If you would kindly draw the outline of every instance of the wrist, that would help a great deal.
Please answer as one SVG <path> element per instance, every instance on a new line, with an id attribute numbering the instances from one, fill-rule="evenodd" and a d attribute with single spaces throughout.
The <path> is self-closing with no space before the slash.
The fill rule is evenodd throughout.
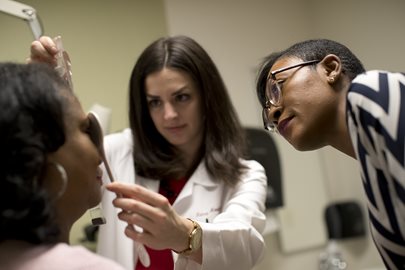
<path id="1" fill-rule="evenodd" d="M 181 230 L 182 232 L 181 236 L 178 237 L 178 240 L 175 247 L 172 248 L 173 251 L 177 253 L 179 253 L 189 247 L 189 236 L 192 231 L 194 227 L 193 222 L 187 218 L 183 218 L 183 221 L 181 225 Z"/>
<path id="2" fill-rule="evenodd" d="M 186 242 L 187 244 L 185 248 L 178 250 L 172 250 L 175 252 L 181 255 L 183 255 L 187 256 L 195 252 L 201 248 L 202 244 L 202 230 L 199 224 L 191 219 L 186 219 L 190 222 L 187 223 L 190 225 L 186 226 L 189 228 Z"/>

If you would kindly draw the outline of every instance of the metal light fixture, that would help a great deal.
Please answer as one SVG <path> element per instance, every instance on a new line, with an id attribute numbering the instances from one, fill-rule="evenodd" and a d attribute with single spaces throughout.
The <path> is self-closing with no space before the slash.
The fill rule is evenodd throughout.
<path id="1" fill-rule="evenodd" d="M 33 7 L 15 1 L 9 0 L 0 0 L 0 11 L 10 15 L 18 17 L 28 22 L 35 39 L 38 39 L 43 33 L 42 27 L 40 22 L 37 16 L 36 11 Z"/>

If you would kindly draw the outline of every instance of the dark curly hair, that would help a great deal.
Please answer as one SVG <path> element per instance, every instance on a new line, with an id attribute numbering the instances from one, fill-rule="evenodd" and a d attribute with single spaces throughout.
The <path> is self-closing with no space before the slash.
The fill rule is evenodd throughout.
<path id="1" fill-rule="evenodd" d="M 41 243 L 49 243 L 57 241 L 59 234 L 58 228 L 54 222 L 55 213 L 49 196 L 42 186 L 42 180 L 47 162 L 47 154 L 55 151 L 65 143 L 64 109 L 66 102 L 66 97 L 60 93 L 68 88 L 52 68 L 44 64 L 34 64 L 0 63 L 0 161 L 0 242 L 9 239 L 21 240 L 36 244 Z"/>
<path id="2" fill-rule="evenodd" d="M 245 135 L 229 96 L 225 85 L 216 66 L 206 51 L 195 41 L 189 37 L 181 36 L 164 37 L 155 41 L 145 49 L 138 59 L 133 69 L 130 82 L 129 113 L 129 120 L 134 139 L 136 151 L 133 152 L 136 171 L 140 175 L 155 179 L 162 179 L 169 178 L 183 170 L 183 164 L 171 145 L 157 130 L 151 118 L 146 100 L 145 81 L 148 75 L 160 71 L 165 67 L 186 72 L 196 84 L 201 96 L 204 117 L 205 115 L 204 129 L 205 134 L 200 159 L 204 157 L 206 166 L 209 173 L 214 179 L 233 185 L 238 182 L 245 167 L 239 159 L 245 155 Z"/>

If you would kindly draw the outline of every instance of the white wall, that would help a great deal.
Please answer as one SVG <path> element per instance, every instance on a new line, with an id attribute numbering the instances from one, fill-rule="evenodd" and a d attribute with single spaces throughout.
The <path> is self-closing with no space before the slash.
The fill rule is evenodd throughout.
<path id="1" fill-rule="evenodd" d="M 327 1 L 323 0 L 285 0 L 281 1 L 267 0 L 209 0 L 201 1 L 179 0 L 165 0 L 168 30 L 171 35 L 184 34 L 193 37 L 209 52 L 220 71 L 230 92 L 231 97 L 243 124 L 249 126 L 261 126 L 261 111 L 254 92 L 256 70 L 261 58 L 275 50 L 281 50 L 295 42 L 310 38 L 330 38 L 344 43 L 358 55 L 368 69 L 378 68 L 405 71 L 403 52 L 405 45 L 404 28 L 405 24 L 405 2 L 400 0 L 356 0 Z M 364 206 L 364 196 L 356 162 L 331 148 L 327 148 L 309 153 L 300 153 L 291 149 L 282 139 L 276 139 L 281 153 L 285 187 L 286 206 L 274 214 L 283 221 L 280 232 L 270 234 L 265 237 L 268 248 L 264 259 L 255 269 L 275 269 L 279 270 L 302 269 L 318 269 L 318 256 L 325 246 L 325 228 L 319 230 L 320 218 L 327 203 L 346 200 L 357 200 Z M 373 267 L 382 267 L 382 262 L 368 234 L 366 238 L 355 239 L 339 243 L 351 269 L 365 269 Z M 286 233 L 292 236 L 297 233 L 293 249 L 285 251 L 285 240 L 294 241 L 282 234 L 286 227 L 296 227 Z M 318 238 L 317 244 L 305 242 L 308 238 L 300 235 Z"/>

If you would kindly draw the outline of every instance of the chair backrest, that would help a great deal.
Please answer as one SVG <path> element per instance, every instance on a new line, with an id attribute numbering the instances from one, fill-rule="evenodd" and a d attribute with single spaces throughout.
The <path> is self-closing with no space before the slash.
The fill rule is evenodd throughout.
<path id="1" fill-rule="evenodd" d="M 267 130 L 256 128 L 247 127 L 245 128 L 248 145 L 247 153 L 248 151 L 248 158 L 255 160 L 261 164 L 265 168 L 268 184 L 268 190 L 266 202 L 266 208 L 274 208 L 283 206 L 283 198 L 281 166 L 278 150 L 271 134 L 266 131 Z"/>
<path id="2" fill-rule="evenodd" d="M 352 201 L 336 202 L 328 205 L 325 210 L 325 220 L 327 227 L 328 235 L 329 239 L 342 239 L 365 236 L 366 232 L 366 226 L 364 216 L 361 207 L 360 203 L 353 200 Z"/>

